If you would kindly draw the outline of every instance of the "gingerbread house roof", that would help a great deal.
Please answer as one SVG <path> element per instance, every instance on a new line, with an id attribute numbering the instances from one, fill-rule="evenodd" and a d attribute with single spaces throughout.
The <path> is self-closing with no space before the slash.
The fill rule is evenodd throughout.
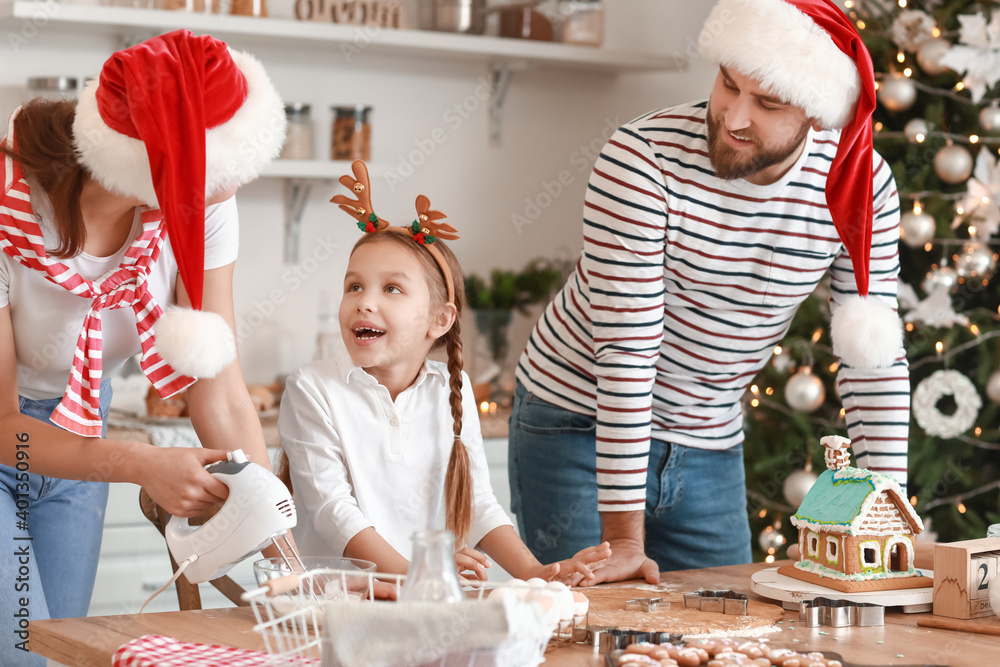
<path id="1" fill-rule="evenodd" d="M 836 471 L 826 470 L 821 474 L 804 499 L 797 513 L 791 517 L 792 524 L 798 528 L 806 528 L 817 531 L 835 532 L 856 535 L 877 500 L 884 491 L 903 517 L 910 525 L 914 534 L 920 533 L 923 529 L 922 521 L 904 496 L 898 484 L 887 475 L 853 467 L 846 467 Z"/>

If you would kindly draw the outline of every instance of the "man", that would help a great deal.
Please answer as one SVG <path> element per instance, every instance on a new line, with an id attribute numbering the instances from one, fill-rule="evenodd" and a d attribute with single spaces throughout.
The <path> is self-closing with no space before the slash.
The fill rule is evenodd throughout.
<path id="1" fill-rule="evenodd" d="M 542 315 L 519 361 L 509 446 L 512 505 L 525 541 L 543 562 L 558 560 L 586 545 L 609 540 L 614 555 L 598 572 L 598 582 L 639 577 L 656 583 L 660 571 L 749 562 L 751 553 L 743 466 L 741 397 L 784 336 L 797 309 L 829 270 L 834 350 L 840 360 L 838 383 L 859 465 L 891 474 L 905 487 L 909 384 L 899 319 L 895 313 L 899 203 L 890 168 L 872 149 L 871 115 L 875 102 L 872 60 L 848 18 L 828 0 L 720 0 L 699 38 L 704 55 L 720 66 L 710 100 L 656 111 L 628 123 L 611 138 L 595 165 L 585 200 L 583 253 L 574 274 Z"/>

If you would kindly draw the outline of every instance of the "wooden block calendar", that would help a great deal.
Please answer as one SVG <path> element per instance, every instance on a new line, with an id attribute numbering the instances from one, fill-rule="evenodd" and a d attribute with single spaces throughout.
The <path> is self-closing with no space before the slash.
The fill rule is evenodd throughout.
<path id="1" fill-rule="evenodd" d="M 1000 568 L 1000 538 L 985 538 L 953 543 L 935 545 L 934 558 L 934 576 L 933 611 L 935 615 L 961 619 L 972 619 L 995 615 L 988 596 L 989 584 Z"/>

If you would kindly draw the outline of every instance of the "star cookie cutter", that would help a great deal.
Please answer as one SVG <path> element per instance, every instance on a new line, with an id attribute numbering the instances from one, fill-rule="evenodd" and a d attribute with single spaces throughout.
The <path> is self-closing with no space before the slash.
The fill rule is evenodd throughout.
<path id="1" fill-rule="evenodd" d="M 670 605 L 669 601 L 665 602 L 660 598 L 655 598 L 650 597 L 646 598 L 636 598 L 626 601 L 625 605 L 625 609 L 629 611 L 633 611 L 652 612 L 657 610 L 660 606 L 669 609 Z"/>
<path id="2" fill-rule="evenodd" d="M 747 615 L 748 596 L 731 590 L 698 590 L 700 591 L 683 594 L 684 607 L 698 609 L 705 612 L 717 612 L 732 615 Z"/>
<path id="3" fill-rule="evenodd" d="M 817 627 L 821 625 L 832 627 L 858 626 L 863 627 L 884 625 L 884 607 L 876 604 L 856 602 L 848 600 L 818 597 L 811 600 L 801 601 L 799 607 L 799 622 L 807 627 Z"/>

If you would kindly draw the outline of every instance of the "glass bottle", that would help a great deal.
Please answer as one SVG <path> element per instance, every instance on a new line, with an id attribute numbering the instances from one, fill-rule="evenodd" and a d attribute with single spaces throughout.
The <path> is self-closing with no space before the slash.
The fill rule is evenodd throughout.
<path id="1" fill-rule="evenodd" d="M 334 116 L 331 135 L 331 160 L 351 160 L 358 159 L 366 161 L 370 159 L 370 127 L 369 116 L 373 107 L 361 105 L 356 106 L 335 106 L 330 108 Z"/>
<path id="2" fill-rule="evenodd" d="M 427 530 L 414 533 L 412 558 L 400 596 L 401 601 L 415 601 L 449 603 L 459 602 L 464 599 L 459 582 L 454 557 L 455 547 L 453 534 L 446 530 Z"/>
<path id="3" fill-rule="evenodd" d="M 561 35 L 564 43 L 577 45 L 599 47 L 603 43 L 604 29 L 604 0 L 560 0 L 559 11 L 564 20 Z"/>
<path id="4" fill-rule="evenodd" d="M 289 103 L 284 106 L 287 123 L 287 132 L 286 139 L 281 151 L 280 158 L 285 159 L 310 160 L 314 158 L 313 126 L 310 114 L 310 105 L 301 103 Z"/>

